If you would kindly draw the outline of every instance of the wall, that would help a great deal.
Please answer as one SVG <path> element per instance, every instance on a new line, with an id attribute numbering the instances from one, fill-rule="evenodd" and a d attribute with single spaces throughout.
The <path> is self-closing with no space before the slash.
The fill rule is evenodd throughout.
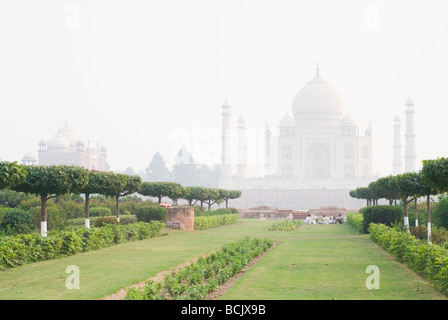
<path id="1" fill-rule="evenodd" d="M 194 231 L 194 208 L 191 206 L 178 206 L 174 207 L 167 207 L 167 226 L 172 227 L 174 222 L 175 224 L 180 223 L 180 228 L 186 231 Z"/>

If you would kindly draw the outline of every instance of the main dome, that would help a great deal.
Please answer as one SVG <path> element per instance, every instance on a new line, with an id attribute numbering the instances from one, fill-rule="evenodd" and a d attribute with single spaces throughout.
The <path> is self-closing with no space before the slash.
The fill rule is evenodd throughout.
<path id="1" fill-rule="evenodd" d="M 292 106 L 294 117 L 297 121 L 313 118 L 314 119 L 324 119 L 341 120 L 342 118 L 344 106 L 342 98 L 336 90 L 331 86 L 318 74 L 303 87 L 299 91 L 294 98 Z"/>

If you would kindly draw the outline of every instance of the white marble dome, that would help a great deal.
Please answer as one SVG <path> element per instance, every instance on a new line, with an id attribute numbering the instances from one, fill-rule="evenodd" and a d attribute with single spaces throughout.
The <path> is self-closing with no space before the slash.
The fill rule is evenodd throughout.
<path id="1" fill-rule="evenodd" d="M 51 149 L 69 149 L 70 147 L 70 142 L 62 135 L 60 131 L 48 142 L 48 148 Z"/>
<path id="2" fill-rule="evenodd" d="M 60 129 L 59 133 L 65 138 L 66 138 L 69 143 L 69 145 L 76 145 L 77 143 L 80 139 L 80 137 L 77 132 L 70 127 L 66 121 L 65 124 L 62 129 Z"/>
<path id="3" fill-rule="evenodd" d="M 292 106 L 294 117 L 297 120 L 315 118 L 313 119 L 326 118 L 341 120 L 342 118 L 344 106 L 342 97 L 339 94 L 330 84 L 317 74 L 316 76 L 303 87 L 299 91 L 294 98 Z"/>

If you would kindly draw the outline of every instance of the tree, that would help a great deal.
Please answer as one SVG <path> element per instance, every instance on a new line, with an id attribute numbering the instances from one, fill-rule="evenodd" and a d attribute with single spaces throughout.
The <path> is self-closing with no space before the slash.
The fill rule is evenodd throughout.
<path id="1" fill-rule="evenodd" d="M 219 200 L 223 198 L 220 198 L 221 194 L 218 189 L 208 188 L 208 191 L 204 201 L 208 206 L 208 210 L 210 210 L 212 205 L 216 203 Z"/>
<path id="2" fill-rule="evenodd" d="M 16 162 L 12 162 L 0 161 L 0 190 L 3 189 L 8 188 L 17 184 L 21 182 L 26 178 L 27 172 L 24 165 L 19 164 Z"/>
<path id="3" fill-rule="evenodd" d="M 172 202 L 177 202 L 177 199 L 181 198 L 185 195 L 182 187 L 180 184 L 172 182 L 143 182 L 139 191 L 139 193 L 145 196 L 149 196 L 158 198 L 158 203 L 160 204 L 163 197 L 168 197 L 174 201 Z"/>
<path id="4" fill-rule="evenodd" d="M 442 157 L 434 160 L 423 160 L 423 166 L 421 172 L 423 180 L 426 183 L 430 189 L 429 193 L 426 195 L 427 201 L 427 220 L 428 242 L 431 243 L 431 224 L 430 201 L 430 195 L 442 194 L 448 191 L 448 159 Z"/>
<path id="5" fill-rule="evenodd" d="M 366 200 L 367 206 L 369 206 L 373 204 L 373 200 L 378 198 L 373 192 L 371 188 L 367 187 L 360 187 L 355 190 L 354 194 L 357 199 L 361 199 Z"/>
<path id="6" fill-rule="evenodd" d="M 115 198 L 116 210 L 116 217 L 118 222 L 120 221 L 119 214 L 119 198 L 127 196 L 135 193 L 139 191 L 142 183 L 141 177 L 137 175 L 114 174 L 115 175 L 110 186 L 111 188 L 105 191 L 106 195 L 111 196 Z"/>
<path id="7" fill-rule="evenodd" d="M 170 179 L 170 173 L 161 154 L 158 152 L 156 153 L 155 153 L 149 165 L 145 170 L 146 174 L 146 179 L 149 181 L 166 181 Z"/>
<path id="8" fill-rule="evenodd" d="M 84 168 L 73 166 L 26 166 L 25 169 L 27 172 L 26 178 L 21 182 L 12 188 L 16 191 L 35 194 L 41 197 L 41 235 L 45 238 L 47 231 L 47 200 L 60 195 L 74 193 L 78 193 L 88 182 L 89 172 Z"/>
<path id="9" fill-rule="evenodd" d="M 398 191 L 395 178 L 395 177 L 391 175 L 389 176 L 383 177 L 378 179 L 370 184 L 369 185 L 369 186 L 379 199 L 385 199 L 389 201 L 389 205 L 393 204 L 394 200 L 398 199 Z"/>
<path id="10" fill-rule="evenodd" d="M 238 190 L 225 190 L 221 189 L 220 191 L 221 195 L 220 194 L 221 199 L 225 201 L 226 205 L 226 208 L 228 208 L 228 201 L 234 199 L 240 198 L 242 194 L 242 192 Z"/>
<path id="11" fill-rule="evenodd" d="M 414 172 L 407 172 L 409 173 L 400 174 L 395 176 L 397 187 L 398 195 L 399 199 L 403 201 L 404 221 L 404 226 L 406 230 L 409 230 L 408 205 L 408 204 L 414 200 L 418 197 L 419 192 L 421 192 L 421 180 L 418 173 Z"/>
<path id="12" fill-rule="evenodd" d="M 85 216 L 85 227 L 90 229 L 90 214 L 89 210 L 90 194 L 100 194 L 102 195 L 106 193 L 108 189 L 108 184 L 114 180 L 110 177 L 114 174 L 112 172 L 90 171 L 89 176 L 88 183 L 84 187 L 80 189 L 80 193 L 83 193 L 85 196 L 85 204 L 84 208 Z"/>

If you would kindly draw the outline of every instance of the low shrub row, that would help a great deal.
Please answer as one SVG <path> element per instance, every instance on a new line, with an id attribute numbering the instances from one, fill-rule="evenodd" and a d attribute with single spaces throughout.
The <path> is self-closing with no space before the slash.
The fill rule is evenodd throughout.
<path id="1" fill-rule="evenodd" d="M 160 233 L 165 224 L 161 222 L 155 221 L 150 223 L 139 222 L 127 225 L 106 225 L 100 228 L 92 228 L 88 229 L 81 227 L 70 227 L 61 231 L 57 230 L 49 231 L 46 237 L 42 237 L 37 233 L 0 237 L 0 269 L 10 268 L 33 262 L 42 261 L 68 256 L 83 252 L 91 251 L 121 243 L 150 238 L 160 235 Z"/>
<path id="2" fill-rule="evenodd" d="M 219 208 L 214 210 L 202 211 L 197 207 L 195 207 L 195 213 L 194 211 L 195 216 L 209 216 L 213 215 L 232 214 L 238 214 L 238 209 L 234 208 Z"/>
<path id="3" fill-rule="evenodd" d="M 218 227 L 219 226 L 237 223 L 238 219 L 238 214 L 219 214 L 221 215 L 201 216 L 195 216 L 194 221 L 194 229 L 197 230 L 202 230 L 210 228 Z"/>
<path id="4" fill-rule="evenodd" d="M 363 217 L 363 232 L 368 234 L 368 230 L 371 223 L 380 224 L 384 224 L 388 226 L 393 226 L 393 225 L 402 223 L 404 214 L 403 209 L 397 206 L 385 205 L 377 205 L 373 206 L 370 206 L 360 209 L 360 213 L 362 213 Z"/>
<path id="5" fill-rule="evenodd" d="M 296 229 L 302 222 L 301 220 L 286 220 L 275 223 L 268 228 L 268 231 L 291 231 Z"/>
<path id="6" fill-rule="evenodd" d="M 362 214 L 357 212 L 352 212 L 354 213 L 348 213 L 347 216 L 347 223 L 354 227 L 355 228 L 360 232 L 363 233 L 363 216 Z"/>
<path id="7" fill-rule="evenodd" d="M 371 240 L 376 243 L 396 257 L 399 261 L 407 265 L 412 269 L 430 281 L 435 285 L 436 289 L 445 294 L 448 294 L 448 249 L 435 244 L 431 244 L 421 240 L 416 239 L 410 232 L 402 231 L 387 226 L 383 224 L 370 224 L 369 231 Z"/>
<path id="8" fill-rule="evenodd" d="M 134 223 L 138 222 L 137 217 L 134 215 L 127 215 L 125 216 L 120 216 L 120 223 L 121 225 L 125 225 Z M 77 219 L 72 219 L 68 221 L 67 226 L 70 227 L 76 226 L 80 227 L 84 227 L 85 225 L 85 218 L 75 218 Z M 90 217 L 90 225 L 95 227 L 98 220 L 101 221 L 105 219 L 112 219 L 116 221 L 116 216 L 100 216 L 96 217 Z"/>
<path id="9" fill-rule="evenodd" d="M 274 244 L 272 240 L 251 239 L 247 238 L 242 240 L 226 244 L 223 248 L 210 254 L 204 258 L 200 258 L 194 263 L 183 268 L 176 273 L 172 273 L 166 276 L 163 282 L 158 282 L 148 281 L 145 287 L 141 290 L 134 288 L 127 290 L 126 300 L 163 300 L 172 299 L 176 300 L 180 299 L 185 300 L 199 300 L 203 299 L 210 293 L 226 282 L 229 278 L 241 271 L 251 260 L 260 255 L 267 250 Z"/>

